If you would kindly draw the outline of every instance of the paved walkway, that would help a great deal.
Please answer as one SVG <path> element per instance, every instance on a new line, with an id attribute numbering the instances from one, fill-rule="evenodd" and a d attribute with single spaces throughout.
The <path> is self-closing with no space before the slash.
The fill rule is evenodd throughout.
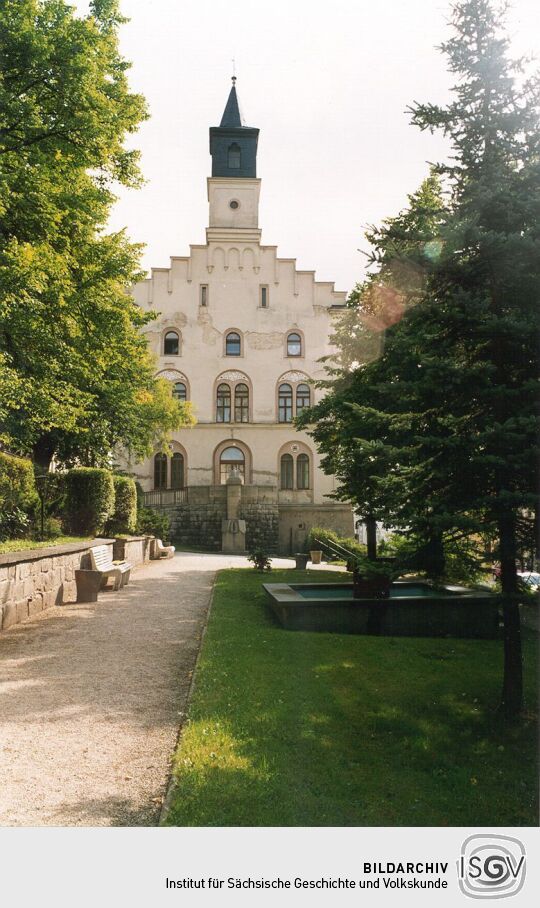
<path id="1" fill-rule="evenodd" d="M 216 569 L 248 564 L 244 557 L 179 553 L 171 560 L 152 563 L 133 572 L 128 588 L 101 594 L 99 603 L 52 608 L 0 635 L 0 826 L 52 825 L 57 826 L 143 826 L 156 824 L 168 781 L 170 761 L 187 700 L 191 678 L 204 626 Z M 289 559 L 272 559 L 275 567 L 294 565 Z"/>

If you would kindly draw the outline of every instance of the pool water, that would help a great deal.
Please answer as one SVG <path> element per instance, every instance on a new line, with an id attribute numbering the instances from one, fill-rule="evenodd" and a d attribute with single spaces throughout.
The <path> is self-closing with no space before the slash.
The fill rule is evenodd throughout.
<path id="1" fill-rule="evenodd" d="M 305 586 L 293 585 L 293 588 L 302 598 L 312 600 L 316 599 L 321 600 L 342 600 L 353 599 L 353 591 L 352 586 L 341 586 L 334 584 L 329 584 L 326 588 L 319 586 Z M 390 591 L 390 599 L 411 597 L 420 598 L 429 598 L 452 595 L 443 590 L 435 590 L 427 585 L 421 584 L 401 584 L 396 586 L 392 585 Z"/>

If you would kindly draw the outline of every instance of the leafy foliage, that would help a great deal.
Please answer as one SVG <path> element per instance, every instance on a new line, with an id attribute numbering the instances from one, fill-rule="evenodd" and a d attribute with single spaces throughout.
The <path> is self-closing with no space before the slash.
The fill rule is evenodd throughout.
<path id="1" fill-rule="evenodd" d="M 66 500 L 67 520 L 73 533 L 83 536 L 95 536 L 103 533 L 108 519 L 113 512 L 115 501 L 115 495 L 113 477 L 110 471 L 100 468 L 81 467 L 72 469 L 67 473 L 66 480 L 67 495 Z"/>
<path id="2" fill-rule="evenodd" d="M 28 535 L 31 523 L 29 516 L 26 512 L 16 505 L 9 503 L 0 509 L 0 542 L 22 538 Z"/>
<path id="3" fill-rule="evenodd" d="M 253 564 L 255 570 L 262 571 L 271 571 L 271 557 L 263 550 L 259 549 L 252 552 L 247 559 Z"/>
<path id="4" fill-rule="evenodd" d="M 327 399 L 301 418 L 300 424 L 317 423 L 312 433 L 324 455 L 323 466 L 341 481 L 336 497 L 353 499 L 363 515 L 413 532 L 424 541 L 424 555 L 432 577 L 445 572 L 445 536 L 471 537 L 486 530 L 495 534 L 502 568 L 506 655 L 502 702 L 507 715 L 518 713 L 522 700 L 521 665 L 516 569 L 520 523 L 532 527 L 538 499 L 538 348 L 536 327 L 540 287 L 540 81 L 523 81 L 521 64 L 507 61 L 508 43 L 491 0 L 463 0 L 453 6 L 453 37 L 441 46 L 456 77 L 453 100 L 445 107 L 423 103 L 412 108 L 412 121 L 422 129 L 444 131 L 453 145 L 451 162 L 438 165 L 426 184 L 410 200 L 410 208 L 373 232 L 375 273 L 358 290 L 338 334 L 342 352 L 333 368 L 334 381 Z"/>
<path id="5" fill-rule="evenodd" d="M 113 479 L 115 499 L 113 512 L 107 524 L 106 533 L 113 535 L 130 533 L 134 532 L 137 521 L 137 497 L 136 488 L 134 480 L 127 476 L 119 475 L 113 475 Z"/>
<path id="6" fill-rule="evenodd" d="M 0 233 L 0 436 L 15 450 L 30 454 L 46 469 L 52 457 L 66 464 L 104 464 L 115 445 L 123 443 L 136 455 L 146 455 L 153 443 L 188 419 L 186 409 L 154 376 L 154 363 L 139 329 L 152 317 L 137 307 L 126 289 L 142 276 L 138 266 L 140 247 L 129 242 L 123 231 L 109 235 L 105 231 L 115 184 L 136 187 L 140 182 L 137 152 L 123 147 L 126 139 L 146 116 L 144 98 L 129 91 L 127 73 L 129 66 L 118 50 L 118 27 L 122 23 L 117 0 L 93 0 L 89 14 L 81 18 L 65 0 L 8 0 L 0 5 L 0 110 L 3 118 L 0 136 L 0 210 L 3 224 Z"/>
<path id="7" fill-rule="evenodd" d="M 29 460 L 0 451 L 0 511 L 12 506 L 29 513 L 34 509 L 37 503 L 37 494 L 35 484 L 33 465 Z"/>
<path id="8" fill-rule="evenodd" d="M 170 519 L 166 514 L 155 511 L 149 508 L 139 508 L 137 520 L 136 533 L 143 535 L 152 535 L 161 539 L 166 546 L 171 543 L 171 524 Z"/>

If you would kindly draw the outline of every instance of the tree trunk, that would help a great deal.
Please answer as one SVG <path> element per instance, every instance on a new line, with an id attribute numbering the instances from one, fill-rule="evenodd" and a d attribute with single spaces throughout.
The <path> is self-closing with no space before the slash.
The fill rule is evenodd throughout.
<path id="1" fill-rule="evenodd" d="M 445 567 L 445 556 L 442 533 L 432 530 L 426 543 L 422 554 L 423 566 L 429 578 L 436 580 L 444 575 Z"/>
<path id="2" fill-rule="evenodd" d="M 505 512 L 500 514 L 498 521 L 501 573 L 501 580 L 503 600 L 504 668 L 501 709 L 506 717 L 513 718 L 519 714 L 523 706 L 523 676 L 520 620 L 516 565 L 516 527 L 514 512 Z"/>
<path id="3" fill-rule="evenodd" d="M 376 519 L 372 516 L 365 517 L 367 549 L 367 557 L 371 560 L 376 560 L 377 556 Z"/>

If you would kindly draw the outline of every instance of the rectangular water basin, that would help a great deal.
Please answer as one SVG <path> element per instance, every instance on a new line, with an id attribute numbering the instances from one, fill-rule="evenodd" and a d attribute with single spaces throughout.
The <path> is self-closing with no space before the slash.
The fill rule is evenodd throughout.
<path id="1" fill-rule="evenodd" d="M 500 597 L 487 592 L 477 591 L 455 586 L 434 586 L 428 583 L 399 581 L 392 584 L 389 599 L 362 598 L 353 599 L 353 584 L 262 584 L 272 609 L 283 627 L 288 629 L 363 634 L 376 634 L 392 636 L 414 636 L 494 638 L 498 633 Z"/>

